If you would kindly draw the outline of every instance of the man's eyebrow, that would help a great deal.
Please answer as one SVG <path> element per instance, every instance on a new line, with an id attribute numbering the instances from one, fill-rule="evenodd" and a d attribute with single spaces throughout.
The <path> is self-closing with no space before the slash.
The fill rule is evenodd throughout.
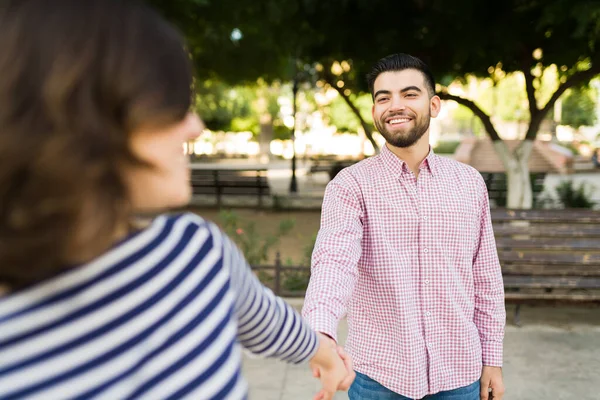
<path id="1" fill-rule="evenodd" d="M 400 90 L 400 93 L 405 93 L 409 91 L 417 91 L 421 93 L 422 91 L 419 87 L 415 86 L 409 86 Z M 380 95 L 388 95 L 392 93 L 388 90 L 379 90 L 374 94 L 374 98 L 376 98 Z"/>
<path id="2" fill-rule="evenodd" d="M 399 92 L 403 93 L 414 90 L 415 91 L 422 92 L 422 91 L 419 87 L 415 86 L 409 86 L 404 88 Z"/>
<path id="3" fill-rule="evenodd" d="M 376 98 L 380 95 L 387 94 L 387 95 L 391 94 L 391 92 L 387 90 L 381 90 L 377 91 L 374 95 L 374 98 Z"/>

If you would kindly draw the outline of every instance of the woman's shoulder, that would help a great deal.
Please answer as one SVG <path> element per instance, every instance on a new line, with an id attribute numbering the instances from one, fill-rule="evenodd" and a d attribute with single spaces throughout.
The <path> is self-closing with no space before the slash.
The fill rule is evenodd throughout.
<path id="1" fill-rule="evenodd" d="M 194 231 L 196 236 L 202 237 L 207 241 L 211 241 L 215 244 L 219 244 L 223 241 L 225 236 L 220 227 L 210 221 L 205 219 L 199 215 L 191 212 L 181 212 L 175 213 L 162 214 L 151 220 L 146 222 L 142 221 L 142 224 L 147 223 L 146 227 L 141 229 L 150 229 L 158 225 L 171 233 L 176 232 L 180 232 Z M 169 235 L 164 235 L 165 238 Z"/>

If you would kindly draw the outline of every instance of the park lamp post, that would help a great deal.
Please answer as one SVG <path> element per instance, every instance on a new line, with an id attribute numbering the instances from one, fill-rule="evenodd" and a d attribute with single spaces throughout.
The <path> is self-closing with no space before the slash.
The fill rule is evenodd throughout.
<path id="1" fill-rule="evenodd" d="M 293 93 L 293 106 L 292 113 L 294 120 L 293 125 L 291 129 L 292 153 L 291 168 L 292 173 L 289 191 L 292 193 L 297 193 L 298 189 L 297 185 L 296 170 L 296 162 L 295 139 L 295 133 L 297 124 L 297 120 L 296 116 L 297 112 L 297 95 L 299 82 L 299 78 L 297 72 L 294 74 L 293 87 L 292 89 Z"/>

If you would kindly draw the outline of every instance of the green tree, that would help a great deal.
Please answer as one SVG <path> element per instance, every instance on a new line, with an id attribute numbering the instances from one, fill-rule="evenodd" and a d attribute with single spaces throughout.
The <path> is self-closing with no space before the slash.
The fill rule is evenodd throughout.
<path id="1" fill-rule="evenodd" d="M 476 7 L 465 17 L 477 21 L 475 25 L 486 29 L 474 29 L 471 33 L 475 42 L 470 55 L 459 51 L 453 58 L 457 74 L 468 73 L 479 76 L 487 76 L 498 82 L 511 74 L 522 74 L 529 118 L 528 128 L 520 145 L 512 153 L 502 140 L 489 115 L 476 100 L 457 96 L 442 88 L 440 95 L 444 99 L 453 100 L 471 109 L 482 122 L 506 168 L 509 186 L 507 204 L 508 208 L 531 208 L 532 199 L 528 161 L 542 121 L 549 115 L 555 103 L 568 89 L 587 82 L 600 72 L 600 53 L 597 49 L 600 27 L 600 5 L 594 1 L 549 1 L 511 1 L 499 3 L 488 11 Z M 544 73 L 554 68 L 556 72 L 556 80 L 551 83 L 544 81 Z M 440 60 L 437 54 L 432 64 Z"/>
<path id="2" fill-rule="evenodd" d="M 562 112 L 561 123 L 577 129 L 582 126 L 593 126 L 596 121 L 596 107 L 595 94 L 593 89 L 588 87 L 572 88 L 562 103 Z"/>
<path id="3" fill-rule="evenodd" d="M 224 83 L 212 80 L 205 80 L 197 83 L 196 88 L 197 95 L 196 96 L 195 107 L 208 129 L 215 130 L 248 130 L 258 133 L 258 120 L 253 113 L 252 104 L 256 99 L 256 92 L 253 88 L 244 86 L 232 87 Z"/>
<path id="4" fill-rule="evenodd" d="M 323 111 L 328 118 L 329 123 L 337 128 L 339 132 L 344 132 L 355 133 L 362 129 L 361 122 L 349 108 L 347 102 L 341 96 L 337 96 Z M 365 122 L 365 123 L 372 124 L 371 110 L 371 100 L 369 95 L 365 94 L 362 94 L 358 96 L 348 96 L 353 105 L 359 110 L 361 117 Z"/>
<path id="5" fill-rule="evenodd" d="M 257 78 L 292 80 L 301 70 L 324 80 L 337 91 L 355 115 L 373 144 L 370 125 L 363 117 L 352 97 L 367 92 L 365 74 L 373 63 L 386 54 L 404 52 L 418 56 L 430 65 L 440 84 L 439 94 L 443 99 L 455 101 L 471 110 L 481 122 L 506 168 L 509 186 L 507 203 L 509 208 L 531 208 L 532 199 L 528 161 L 542 121 L 549 115 L 556 101 L 569 89 L 585 83 L 600 73 L 600 52 L 598 48 L 600 33 L 600 3 L 593 0 L 510 0 L 490 4 L 476 0 L 456 0 L 450 4 L 441 0 L 409 0 L 401 2 L 382 0 L 174 0 L 154 0 L 177 23 L 190 39 L 190 48 L 200 77 L 209 78 L 215 75 L 230 83 Z M 466 80 L 468 76 L 489 78 L 500 88 L 503 80 L 521 74 L 524 81 L 517 99 L 519 108 L 525 97 L 528 127 L 520 145 L 512 152 L 503 141 L 481 99 L 463 98 L 449 90 L 447 85 L 456 80 Z M 547 71 L 556 70 L 554 82 L 548 83 Z M 350 68 L 336 69 L 345 61 Z M 510 115 L 511 109 L 500 111 Z"/>
<path id="6" fill-rule="evenodd" d="M 494 8 L 485 2 L 470 0 L 458 0 L 451 4 L 439 0 L 399 2 L 367 1 L 340 1 L 323 2 L 330 10 L 316 28 L 328 31 L 320 44 L 315 44 L 315 59 L 322 59 L 351 60 L 353 85 L 345 82 L 344 87 L 354 87 L 358 90 L 366 91 L 364 77 L 371 64 L 382 56 L 396 52 L 406 52 L 418 56 L 430 65 L 441 86 L 438 94 L 444 99 L 455 101 L 471 110 L 480 120 L 505 166 L 509 183 L 508 208 L 531 208 L 532 199 L 528 161 L 542 121 L 549 115 L 556 101 L 570 88 L 587 82 L 600 72 L 600 52 L 597 47 L 600 34 L 600 4 L 594 1 L 582 0 L 516 0 L 494 3 Z M 466 80 L 470 76 L 489 78 L 499 87 L 516 75 L 522 75 L 523 82 L 513 108 L 525 105 L 528 116 L 528 127 L 520 145 L 512 152 L 503 141 L 481 99 L 464 98 L 449 91 L 447 85 L 456 80 Z M 555 71 L 553 82 L 549 82 L 548 75 L 549 71 Z M 402 15 L 402 24 L 397 23 L 398 15 Z M 324 61 L 324 72 L 329 71 Z M 510 109 L 501 112 L 511 113 Z"/>

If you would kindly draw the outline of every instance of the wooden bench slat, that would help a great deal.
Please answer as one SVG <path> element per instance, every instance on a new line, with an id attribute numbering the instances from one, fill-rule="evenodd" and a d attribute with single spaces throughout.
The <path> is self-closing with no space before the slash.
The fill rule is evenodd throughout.
<path id="1" fill-rule="evenodd" d="M 600 303 L 600 211 L 579 209 L 563 210 L 510 210 L 497 208 L 490 211 L 503 275 L 506 301 L 519 304 L 540 302 L 573 303 Z M 518 320 L 518 312 L 514 319 Z"/>
<path id="2" fill-rule="evenodd" d="M 600 278 L 596 277 L 565 277 L 547 276 L 543 277 L 521 276 L 504 276 L 504 284 L 505 288 L 567 288 L 590 289 L 600 289 Z"/>
<path id="3" fill-rule="evenodd" d="M 566 251 L 596 251 L 600 252 L 600 239 L 587 239 L 589 238 L 571 239 L 535 238 L 526 239 L 522 240 L 506 238 L 498 238 L 495 243 L 499 249 L 503 249 L 507 248 L 512 249 L 536 249 L 543 250 Z"/>
<path id="4" fill-rule="evenodd" d="M 600 276 L 600 265 L 594 265 L 596 266 L 574 264 L 570 265 L 548 265 L 517 263 L 518 264 L 502 263 L 502 272 L 504 276 L 514 275 L 539 276 L 593 276 L 597 277 Z"/>
<path id="5" fill-rule="evenodd" d="M 572 223 L 581 223 L 596 224 L 600 223 L 600 213 L 592 210 L 573 209 L 563 210 L 518 210 L 496 209 L 491 209 L 491 217 L 493 221 L 517 221 L 519 220 L 546 223 L 563 222 Z"/>
<path id="6" fill-rule="evenodd" d="M 217 205 L 220 205 L 222 196 L 227 195 L 249 195 L 256 196 L 259 202 L 259 206 L 262 205 L 263 196 L 270 196 L 271 190 L 267 175 L 268 170 L 260 168 L 233 168 L 215 169 L 203 168 L 198 165 L 193 165 L 190 174 L 190 184 L 194 195 L 216 195 L 217 199 Z"/>
<path id="7" fill-rule="evenodd" d="M 578 226 L 574 225 L 558 226 L 545 226 L 536 224 L 536 225 L 524 227 L 500 224 L 495 224 L 493 228 L 496 238 L 501 238 L 506 236 L 519 235 L 528 235 L 536 237 L 545 237 L 552 238 L 556 237 L 573 238 L 585 238 L 587 239 L 600 238 L 600 226 Z"/>
<path id="8" fill-rule="evenodd" d="M 583 302 L 596 303 L 600 302 L 600 294 L 565 294 L 543 293 L 505 293 L 505 300 L 508 302 L 520 302 L 518 303 L 529 301 L 542 301 L 546 300 L 550 301 L 567 302 Z"/>
<path id="9" fill-rule="evenodd" d="M 535 250 L 519 251 L 501 251 L 497 252 L 502 263 L 510 262 L 515 263 L 525 262 L 528 264 L 555 265 L 581 264 L 586 265 L 591 264 L 596 265 L 600 265 L 600 253 L 594 253 L 577 254 L 567 253 L 556 253 L 552 254 L 541 252 Z"/>

